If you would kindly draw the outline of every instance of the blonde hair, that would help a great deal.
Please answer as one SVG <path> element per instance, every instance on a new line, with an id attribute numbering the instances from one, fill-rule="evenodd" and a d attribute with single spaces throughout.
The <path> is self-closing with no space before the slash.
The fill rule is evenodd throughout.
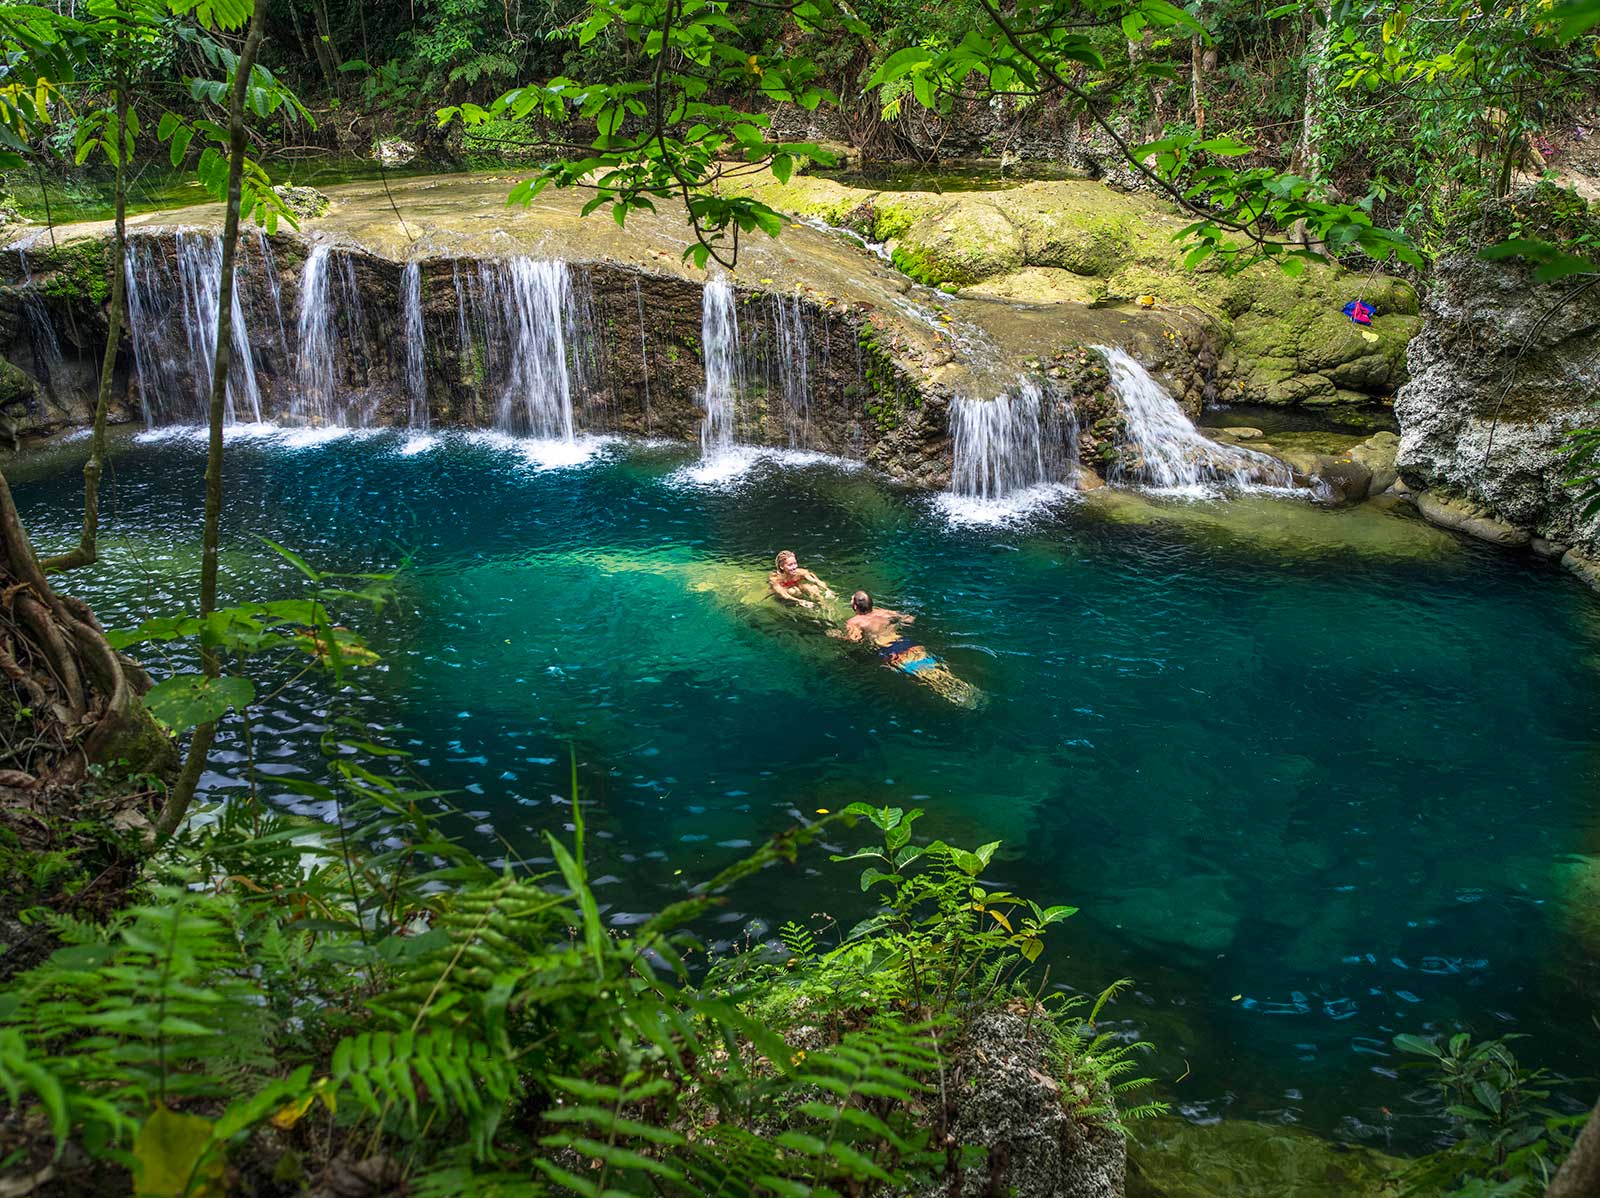
<path id="1" fill-rule="evenodd" d="M 784 550 L 779 552 L 775 555 L 774 562 L 775 568 L 782 570 L 782 562 L 784 558 L 797 556 L 790 550 Z M 796 564 L 798 565 L 798 561 L 796 557 Z"/>

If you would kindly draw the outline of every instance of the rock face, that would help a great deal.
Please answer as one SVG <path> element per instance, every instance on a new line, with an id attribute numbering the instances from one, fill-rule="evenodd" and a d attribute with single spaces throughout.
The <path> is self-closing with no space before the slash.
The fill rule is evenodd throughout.
<path id="1" fill-rule="evenodd" d="M 1031 1035 L 1024 1015 L 1007 1008 L 980 1012 L 965 1025 L 958 1041 L 950 1046 L 951 1067 L 946 1091 L 950 1105 L 950 1134 L 962 1145 L 983 1150 L 982 1160 L 964 1169 L 956 1182 L 945 1181 L 921 1198 L 987 1198 L 991 1195 L 1011 1195 L 1015 1198 L 1122 1198 L 1126 1159 L 1125 1138 L 1120 1131 L 1089 1123 L 1074 1115 L 1073 1108 L 1087 1105 L 1088 1095 L 1072 1093 L 1073 1081 L 1061 1081 L 1036 1027 Z"/>
<path id="2" fill-rule="evenodd" d="M 1088 306 L 1141 305 L 1196 317 L 1206 322 L 1216 354 L 1207 371 L 1211 400 L 1315 408 L 1350 408 L 1387 403 L 1406 375 L 1406 344 L 1419 327 L 1417 296 L 1406 282 L 1315 265 L 1290 278 L 1273 265 L 1260 265 L 1234 277 L 1213 269 L 1183 269 L 1173 239 L 1188 222 L 1148 196 L 1124 194 L 1085 180 L 1034 181 L 990 190 L 947 193 L 872 190 L 818 177 L 799 177 L 784 185 L 757 176 L 741 185 L 774 207 L 842 227 L 887 246 L 895 266 L 920 283 L 1021 303 L 1074 303 Z M 1358 298 L 1376 313 L 1370 326 L 1357 326 L 1341 310 Z"/>
<path id="3" fill-rule="evenodd" d="M 1600 226 L 1581 204 L 1545 186 L 1490 206 L 1471 224 L 1452 231 L 1453 239 L 1467 247 L 1440 258 L 1424 309 L 1424 325 L 1409 351 L 1410 380 L 1399 391 L 1395 410 L 1403 428 L 1397 466 L 1408 486 L 1432 493 L 1418 502 L 1423 512 L 1501 543 L 1527 543 L 1530 534 L 1580 549 L 1579 559 L 1600 552 L 1600 521 L 1580 519 L 1576 494 L 1564 484 L 1563 439 L 1571 429 L 1600 422 L 1591 400 L 1600 388 L 1600 292 L 1572 280 L 1535 284 L 1528 266 L 1517 261 L 1482 261 L 1473 249 L 1515 236 L 1559 238 L 1575 225 Z"/>

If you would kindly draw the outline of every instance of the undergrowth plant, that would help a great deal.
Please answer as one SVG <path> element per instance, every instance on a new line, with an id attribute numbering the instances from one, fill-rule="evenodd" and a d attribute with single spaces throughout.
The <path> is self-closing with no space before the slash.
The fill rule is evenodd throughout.
<path id="1" fill-rule="evenodd" d="M 1394 1037 L 1395 1048 L 1418 1059 L 1410 1067 L 1426 1068 L 1459 1137 L 1451 1148 L 1415 1159 L 1399 1176 L 1403 1195 L 1450 1195 L 1454 1198 L 1535 1198 L 1544 1194 L 1585 1116 L 1562 1112 L 1548 1104 L 1557 1080 L 1544 1069 L 1528 1069 L 1519 1063 L 1509 1044 L 1516 1036 L 1476 1041 L 1467 1033 L 1458 1033 L 1443 1041 L 1405 1034 Z"/>
<path id="2" fill-rule="evenodd" d="M 917 814 L 859 809 L 789 832 L 626 933 L 606 926 L 586 873 L 584 812 L 575 802 L 571 844 L 549 835 L 550 873 L 492 872 L 443 834 L 449 808 L 437 792 L 415 786 L 397 757 L 393 776 L 354 766 L 333 776 L 343 822 L 335 828 L 278 815 L 250 796 L 174 838 L 156 863 L 144 899 L 102 925 L 57 918 L 60 949 L 0 997 L 0 1087 L 59 1156 L 70 1141 L 107 1167 L 131 1170 L 138 1195 L 221 1195 L 229 1162 L 244 1144 L 274 1143 L 280 1174 L 374 1160 L 423 1195 L 801 1195 L 890 1193 L 946 1168 L 948 1146 L 931 1138 L 946 1043 L 970 1006 L 1021 995 L 1068 1077 L 1085 1079 L 1080 1115 L 1111 1119 L 1110 1090 L 1127 1088 L 1125 1051 L 1096 1036 L 1077 999 L 1034 999 L 1024 980 L 1030 944 L 1071 909 L 1041 909 L 978 880 L 994 846 L 972 853 L 937 843 L 913 850 L 908 831 Z M 826 952 L 791 931 L 806 961 L 786 970 L 753 950 L 697 978 L 685 963 L 695 923 L 733 886 L 861 814 L 885 832 L 884 909 Z M 811 1048 L 793 1048 L 776 1013 L 810 996 L 832 1010 L 836 1032 Z M 348 762 L 351 731 L 335 726 L 326 745 L 334 762 Z"/>

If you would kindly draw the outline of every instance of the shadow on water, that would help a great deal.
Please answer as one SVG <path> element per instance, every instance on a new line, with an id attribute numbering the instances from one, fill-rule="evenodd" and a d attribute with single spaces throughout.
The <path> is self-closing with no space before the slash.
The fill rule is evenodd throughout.
<path id="1" fill-rule="evenodd" d="M 1117 1028 L 1159 1045 L 1151 1063 L 1186 1116 L 1270 1119 L 1395 1149 L 1422 1144 L 1434 1125 L 1388 1048 L 1395 1032 L 1524 1032 L 1527 1060 L 1573 1074 L 1594 1073 L 1587 1022 L 1595 993 L 1573 986 L 1585 864 L 1600 847 L 1595 806 L 1600 621 L 1591 595 L 1567 578 L 1372 507 L 1335 511 L 1284 498 L 1195 504 L 1109 491 L 1065 499 L 1023 524 L 953 527 L 926 497 L 895 490 L 864 470 L 770 459 L 715 487 L 689 482 L 682 450 L 607 444 L 578 468 L 540 469 L 514 443 L 450 436 L 411 456 L 386 435 L 292 449 L 267 437 L 231 448 L 224 581 L 233 599 L 293 592 L 292 572 L 252 539 L 270 535 L 328 570 L 382 570 L 412 556 L 394 613 L 361 623 L 385 664 L 355 676 L 349 699 L 371 725 L 393 727 L 427 778 L 458 793 L 469 841 L 486 855 L 540 860 L 543 831 L 568 825 L 567 753 L 574 746 L 596 833 L 596 887 L 614 924 L 635 921 L 799 816 L 860 800 L 927 807 L 926 832 L 964 843 L 1003 839 L 994 880 L 1028 895 L 1082 907 L 1057 944 L 1051 977 L 1088 990 L 1131 975 L 1137 990 L 1110 1013 Z M 108 492 L 105 567 L 73 583 L 111 627 L 183 606 L 192 587 L 194 518 L 202 493 L 202 447 L 180 437 L 120 450 Z M 769 562 L 784 547 L 844 594 L 858 586 L 919 617 L 916 636 L 991 696 L 984 710 L 960 711 L 762 597 Z M 786 920 L 860 914 L 850 873 L 814 854 L 743 894 L 708 929 L 712 941 L 759 937 Z M 300 681 L 257 714 L 267 776 L 319 772 L 316 739 L 335 700 L 322 682 Z M 62 450 L 52 474 L 17 485 L 22 514 L 41 545 L 72 538 L 80 484 L 71 453 Z M 239 754 L 222 753 L 205 785 L 215 796 L 239 785 Z"/>

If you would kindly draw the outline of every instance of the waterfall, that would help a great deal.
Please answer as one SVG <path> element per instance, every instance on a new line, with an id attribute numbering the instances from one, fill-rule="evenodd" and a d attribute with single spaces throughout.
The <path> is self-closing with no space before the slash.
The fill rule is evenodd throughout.
<path id="1" fill-rule="evenodd" d="M 702 304 L 702 344 L 705 368 L 704 413 L 701 432 L 702 456 L 708 458 L 727 451 L 734 444 L 737 399 L 743 388 L 739 348 L 739 329 L 733 288 L 726 277 L 719 275 L 705 283 Z"/>
<path id="2" fill-rule="evenodd" d="M 952 493 L 960 497 L 985 501 L 996 500 L 1031 488 L 1069 480 L 1076 465 L 1077 426 L 1069 401 L 1045 394 L 1034 380 L 1022 378 L 1013 392 L 988 400 L 957 398 L 950 404 L 949 423 L 953 441 Z"/>
<path id="3" fill-rule="evenodd" d="M 800 448 L 809 442 L 810 426 L 810 348 L 804 311 L 799 296 L 773 296 L 773 321 L 776 333 L 777 379 L 785 404 L 789 443 L 791 448 Z"/>
<path id="4" fill-rule="evenodd" d="M 569 273 L 565 262 L 515 257 L 506 266 L 509 285 L 501 288 L 505 326 L 509 333 L 509 368 L 499 403 L 499 427 L 505 431 L 547 439 L 570 441 L 574 438 L 572 383 L 568 367 L 568 336 L 574 302 Z"/>
<path id="5" fill-rule="evenodd" d="M 459 348 L 467 384 L 492 387 L 496 394 L 496 426 L 503 433 L 573 443 L 576 431 L 575 401 L 593 392 L 594 321 L 586 290 L 576 286 L 566 262 L 519 257 L 478 262 L 475 270 L 459 261 L 455 267 Z"/>
<path id="6" fill-rule="evenodd" d="M 367 325 L 352 253 L 335 253 L 332 244 L 320 241 L 313 246 L 302 270 L 296 322 L 299 354 L 298 385 L 290 410 L 297 420 L 306 424 L 365 427 L 368 415 L 365 405 L 354 402 L 346 377 L 353 356 L 364 357 L 367 346 Z"/>
<path id="7" fill-rule="evenodd" d="M 126 262 L 127 312 L 146 424 L 206 421 L 220 296 L 222 248 L 218 234 L 181 228 L 175 235 L 175 263 L 169 263 L 155 237 L 130 237 Z M 261 401 L 251 337 L 239 296 L 237 271 L 230 298 L 232 310 L 231 361 L 226 391 L 226 420 L 261 420 Z M 183 353 L 177 355 L 165 340 L 175 325 L 183 334 Z"/>
<path id="8" fill-rule="evenodd" d="M 402 334 L 405 344 L 405 381 L 410 404 L 410 427 L 425 429 L 430 425 L 425 367 L 425 338 L 422 312 L 420 263 L 414 260 L 407 263 L 402 274 L 401 286 L 402 302 Z"/>
<path id="9" fill-rule="evenodd" d="M 1134 358 L 1118 348 L 1097 347 L 1107 360 L 1113 388 L 1126 414 L 1125 448 L 1131 449 L 1139 461 L 1131 467 L 1117 466 L 1111 480 L 1169 489 L 1192 489 L 1220 485 L 1240 487 L 1252 485 L 1292 487 L 1294 474 L 1286 464 L 1258 452 L 1214 442 L 1202 436 L 1174 399 Z"/>
<path id="10" fill-rule="evenodd" d="M 643 373 L 644 397 L 644 414 L 645 428 L 648 435 L 651 428 L 651 405 L 649 357 L 645 323 L 645 316 L 640 278 L 635 277 L 636 304 L 639 322 L 641 357 L 641 365 Z"/>
<path id="11" fill-rule="evenodd" d="M 24 317 L 36 373 L 48 388 L 51 384 L 53 374 L 63 364 L 63 356 L 53 323 L 34 280 L 26 249 L 19 245 L 18 253 L 23 276 L 22 296 Z"/>

